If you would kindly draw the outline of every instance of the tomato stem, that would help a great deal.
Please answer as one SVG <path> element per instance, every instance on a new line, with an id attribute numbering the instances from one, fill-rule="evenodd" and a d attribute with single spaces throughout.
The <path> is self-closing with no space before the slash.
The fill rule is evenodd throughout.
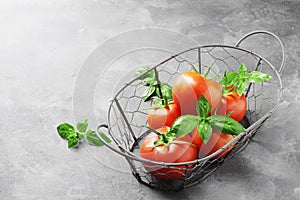
<path id="1" fill-rule="evenodd" d="M 220 77 L 220 73 L 222 72 L 218 72 L 215 76 L 210 79 L 214 80 L 219 77 Z"/>
<path id="2" fill-rule="evenodd" d="M 227 86 L 223 86 L 222 95 L 223 96 L 228 96 L 232 94 L 233 94 L 233 90 L 235 89 L 234 85 L 231 85 Z"/>
<path id="3" fill-rule="evenodd" d="M 168 138 L 165 134 L 161 134 L 160 137 L 161 137 L 163 142 L 165 143 L 163 144 L 168 144 L 169 143 L 169 139 Z"/>
<path id="4" fill-rule="evenodd" d="M 194 72 L 198 74 L 199 74 L 199 72 L 196 68 L 192 63 L 189 63 L 189 64 Z"/>
<path id="5" fill-rule="evenodd" d="M 210 64 L 204 73 L 203 76 L 206 78 L 210 71 L 212 67 L 215 62 L 214 62 Z"/>
<path id="6" fill-rule="evenodd" d="M 144 127 L 150 130 L 159 136 L 162 135 L 161 133 L 150 127 L 146 125 L 142 125 L 142 127 Z"/>
<path id="7" fill-rule="evenodd" d="M 148 146 L 142 147 L 140 148 L 152 149 L 150 148 L 155 148 L 156 146 L 154 144 L 153 146 Z"/>
<path id="8" fill-rule="evenodd" d="M 163 106 L 166 107 L 168 106 L 168 102 L 167 98 L 163 96 Z"/>

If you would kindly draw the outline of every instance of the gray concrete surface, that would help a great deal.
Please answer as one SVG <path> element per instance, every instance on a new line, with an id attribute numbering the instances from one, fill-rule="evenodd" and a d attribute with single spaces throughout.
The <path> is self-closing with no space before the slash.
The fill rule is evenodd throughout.
<path id="1" fill-rule="evenodd" d="M 115 0 L 103 1 L 96 0 L 56 1 L 52 0 L 40 1 L 20 1 L 2 0 L 0 4 L 0 111 L 2 118 L 0 122 L 0 199 L 175 199 L 234 199 L 238 200 L 263 199 L 300 199 L 300 120 L 299 116 L 300 98 L 299 60 L 300 2 L 296 0 L 284 1 L 245 1 L 216 1 L 168 1 L 164 0 L 128 1 Z M 223 44 L 233 44 L 243 35 L 251 31 L 261 29 L 272 31 L 283 40 L 286 50 L 286 67 L 282 75 L 283 83 L 285 88 L 283 98 L 279 108 L 265 124 L 253 142 L 240 154 L 231 160 L 204 182 L 194 187 L 178 192 L 162 192 L 150 189 L 138 183 L 128 172 L 128 168 L 120 158 L 104 148 L 81 147 L 73 150 L 68 149 L 65 142 L 57 134 L 55 128 L 61 122 L 73 123 L 82 117 L 90 116 L 90 111 L 83 106 L 89 96 L 79 89 L 89 87 L 80 85 L 78 91 L 78 78 L 84 66 L 93 59 L 93 52 L 105 52 L 103 48 L 107 48 L 107 52 L 118 49 L 118 46 L 112 46 L 109 40 L 122 32 L 143 27 L 155 27 L 174 31 L 174 38 L 181 34 L 188 38 L 180 47 L 180 42 L 173 43 L 169 39 L 163 39 L 159 34 L 147 41 L 152 42 L 165 49 L 177 52 L 197 43 L 202 44 L 216 43 Z M 98 73 L 102 78 L 97 87 L 98 95 L 103 92 L 101 103 L 97 103 L 96 113 L 100 121 L 106 119 L 109 94 L 118 77 L 102 71 Z M 157 51 L 148 50 L 148 63 L 152 54 L 156 60 L 164 57 L 167 53 L 157 54 Z M 127 48 L 126 43 L 115 54 L 121 53 Z M 73 105 L 75 92 L 79 95 Z M 278 63 L 280 58 L 275 57 L 273 61 Z M 111 54 L 104 57 L 109 62 Z M 104 66 L 99 65 L 98 69 L 103 70 Z M 139 59 L 140 64 L 146 60 Z"/>

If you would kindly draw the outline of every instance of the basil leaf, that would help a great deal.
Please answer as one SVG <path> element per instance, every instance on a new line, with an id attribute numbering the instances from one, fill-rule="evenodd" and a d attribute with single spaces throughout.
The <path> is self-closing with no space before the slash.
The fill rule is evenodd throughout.
<path id="1" fill-rule="evenodd" d="M 238 76 L 239 77 L 237 72 L 233 71 L 231 72 L 229 72 L 226 76 L 225 80 L 226 80 L 224 84 L 225 87 L 232 85 L 236 84 L 234 83 L 238 80 Z"/>
<path id="2" fill-rule="evenodd" d="M 85 133 L 77 132 L 76 132 L 78 135 L 78 139 L 81 140 L 84 138 Z"/>
<path id="3" fill-rule="evenodd" d="M 95 132 L 96 131 L 90 130 L 88 130 L 87 134 L 86 132 L 86 137 L 87 141 L 90 145 L 97 146 L 101 146 L 105 145 L 103 143 L 98 137 Z"/>
<path id="4" fill-rule="evenodd" d="M 253 71 L 249 73 L 247 77 L 248 77 L 249 82 L 263 82 L 267 81 L 272 78 L 272 76 L 258 71 Z"/>
<path id="5" fill-rule="evenodd" d="M 219 83 L 219 84 L 224 86 L 225 84 L 226 86 L 227 80 L 227 73 L 225 69 L 223 75 L 223 76 L 220 82 Z"/>
<path id="6" fill-rule="evenodd" d="M 212 134 L 212 128 L 209 122 L 202 121 L 198 126 L 198 132 L 201 138 L 205 144 L 208 142 Z"/>
<path id="7" fill-rule="evenodd" d="M 246 79 L 240 79 L 236 87 L 236 90 L 240 97 L 242 95 L 247 87 L 247 84 Z"/>
<path id="8" fill-rule="evenodd" d="M 153 70 L 149 72 L 139 78 L 139 79 L 142 83 L 143 85 L 147 86 L 151 85 L 156 81 L 155 78 L 155 73 Z M 138 69 L 134 75 L 136 77 L 140 76 L 141 75 L 150 69 L 149 68 L 148 66 L 143 66 L 139 69 Z"/>
<path id="9" fill-rule="evenodd" d="M 88 120 L 84 120 L 82 121 L 77 123 L 77 130 L 82 133 L 86 131 L 88 126 Z"/>
<path id="10" fill-rule="evenodd" d="M 202 117 L 206 117 L 210 111 L 211 107 L 210 109 L 210 105 L 208 101 L 204 96 L 205 95 L 201 95 L 201 96 L 197 103 L 196 108 L 197 111 L 201 118 Z"/>
<path id="11" fill-rule="evenodd" d="M 100 131 L 100 133 L 99 133 L 102 138 L 102 140 L 103 138 L 105 142 L 106 141 L 108 143 L 112 142 L 111 141 L 109 137 L 107 136 L 106 135 L 104 132 Z"/>
<path id="12" fill-rule="evenodd" d="M 229 93 L 231 89 L 235 89 L 239 95 L 242 95 L 245 90 L 247 86 L 247 81 L 252 82 L 264 82 L 272 78 L 272 76 L 257 71 L 253 71 L 249 73 L 247 73 L 247 69 L 245 65 L 246 64 L 241 64 L 239 67 L 237 72 L 232 71 L 227 74 L 224 71 L 224 75 L 220 83 L 222 85 L 225 87 L 224 94 Z M 232 88 L 227 88 L 228 86 L 232 86 Z"/>
<path id="13" fill-rule="evenodd" d="M 162 95 L 159 91 L 159 89 L 157 85 L 156 92 L 157 96 L 161 97 L 161 94 L 162 96 L 162 98 L 166 100 L 172 100 L 172 87 L 166 83 L 162 83 L 160 84 Z"/>
<path id="14" fill-rule="evenodd" d="M 247 71 L 247 69 L 245 65 L 246 64 L 241 64 L 238 69 L 238 73 L 241 75 L 246 75 Z"/>
<path id="15" fill-rule="evenodd" d="M 75 130 L 73 126 L 67 123 L 63 123 L 65 124 L 60 124 L 57 128 L 57 130 L 59 134 L 63 139 L 67 139 L 69 136 L 74 134 L 75 132 Z"/>
<path id="16" fill-rule="evenodd" d="M 77 134 L 75 134 L 68 137 L 68 148 L 73 148 L 77 146 L 79 139 Z"/>
<path id="17" fill-rule="evenodd" d="M 88 130 L 87 134 L 86 135 L 87 142 L 91 145 L 96 146 L 102 146 L 104 145 L 102 141 L 99 138 L 94 130 Z M 101 131 L 100 130 L 99 135 L 108 143 L 109 143 L 112 141 Z"/>
<path id="18" fill-rule="evenodd" d="M 160 97 L 153 97 L 152 100 L 153 98 L 154 106 L 149 109 L 161 108 L 164 107 L 164 100 L 159 98 Z"/>
<path id="19" fill-rule="evenodd" d="M 211 119 L 211 124 L 212 128 L 217 130 L 221 132 L 226 134 L 237 135 L 246 130 L 245 129 L 239 122 L 238 122 L 231 118 L 218 115 L 214 115 L 210 117 Z"/>
<path id="20" fill-rule="evenodd" d="M 149 101 L 155 92 L 157 86 L 155 85 L 150 85 L 144 92 L 142 95 L 142 99 L 144 102 Z"/>
<path id="21" fill-rule="evenodd" d="M 175 133 L 177 138 L 180 138 L 191 132 L 198 124 L 199 120 L 199 117 L 192 115 L 184 115 L 177 118 L 172 125 L 170 132 Z"/>

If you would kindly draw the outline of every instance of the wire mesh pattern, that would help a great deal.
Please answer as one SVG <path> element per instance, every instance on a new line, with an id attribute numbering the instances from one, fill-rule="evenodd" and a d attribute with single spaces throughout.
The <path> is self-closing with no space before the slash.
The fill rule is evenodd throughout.
<path id="1" fill-rule="evenodd" d="M 219 81 L 224 72 L 236 71 L 241 64 L 245 64 L 249 71 L 260 71 L 271 75 L 272 79 L 267 82 L 261 83 L 252 83 L 248 84 L 245 94 L 247 99 L 247 110 L 246 115 L 241 123 L 247 130 L 236 137 L 226 145 L 213 154 L 206 157 L 199 157 L 197 160 L 185 163 L 160 163 L 144 159 L 139 156 L 139 150 L 141 141 L 150 131 L 143 126 L 147 124 L 147 110 L 150 106 L 149 102 L 143 102 L 142 97 L 145 88 L 137 77 L 123 87 L 116 95 L 111 102 L 108 115 L 108 132 L 115 144 L 117 148 L 109 147 L 126 158 L 134 175 L 138 181 L 153 188 L 165 190 L 179 190 L 196 184 L 202 181 L 222 165 L 226 161 L 236 155 L 245 148 L 251 139 L 257 132 L 265 120 L 269 118 L 279 102 L 282 91 L 282 83 L 278 71 L 266 60 L 260 56 L 250 51 L 238 47 L 223 45 L 206 45 L 208 46 L 195 47 L 180 53 L 169 58 L 150 69 L 159 74 L 157 82 L 165 82 L 172 85 L 177 76 L 183 72 L 190 71 L 192 65 L 196 67 L 200 72 L 204 72 L 211 64 L 213 66 L 207 77 L 214 78 Z M 164 180 L 164 177 L 168 177 L 169 173 L 178 174 L 181 178 L 177 180 Z M 228 150 L 228 147 L 232 148 L 227 155 L 222 157 L 218 156 Z M 141 77 L 148 72 L 139 76 Z"/>

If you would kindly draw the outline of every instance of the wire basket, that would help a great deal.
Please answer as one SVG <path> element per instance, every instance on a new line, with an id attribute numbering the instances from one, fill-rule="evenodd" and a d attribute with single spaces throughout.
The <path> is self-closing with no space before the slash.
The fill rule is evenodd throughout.
<path id="1" fill-rule="evenodd" d="M 108 113 L 108 124 L 99 125 L 97 129 L 97 135 L 105 145 L 115 152 L 123 156 L 128 162 L 133 175 L 139 182 L 156 189 L 165 190 L 178 190 L 195 185 L 203 180 L 221 166 L 224 162 L 233 157 L 246 147 L 251 139 L 262 125 L 270 116 L 279 103 L 282 93 L 282 85 L 280 74 L 284 66 L 284 49 L 281 41 L 277 36 L 270 32 L 266 31 L 255 31 L 246 35 L 237 42 L 236 46 L 222 45 L 208 45 L 195 47 L 172 56 L 162 62 L 151 68 L 148 72 L 152 70 L 160 76 L 156 76 L 158 83 L 165 82 L 172 85 L 176 77 L 183 72 L 190 71 L 190 64 L 196 66 L 200 72 L 204 72 L 207 66 L 213 65 L 208 77 L 212 77 L 224 71 L 236 71 L 240 64 L 244 63 L 248 68 L 249 71 L 260 71 L 271 75 L 272 79 L 267 82 L 253 84 L 253 83 L 248 84 L 245 94 L 247 99 L 247 112 L 241 124 L 247 129 L 224 146 L 214 153 L 205 157 L 189 162 L 179 163 L 164 163 L 143 159 L 139 154 L 139 149 L 142 139 L 149 133 L 148 129 L 143 126 L 147 124 L 147 109 L 150 103 L 142 101 L 142 95 L 145 89 L 139 80 L 146 72 L 128 83 L 114 96 L 111 102 Z M 281 65 L 278 70 L 267 60 L 256 53 L 239 47 L 242 41 L 255 34 L 265 34 L 273 37 L 278 41 L 282 49 L 282 60 Z M 149 173 L 149 169 L 145 170 L 145 165 L 155 168 L 164 168 L 174 172 L 182 174 L 182 178 L 175 180 L 163 180 Z M 111 137 L 113 144 L 109 144 L 102 140 L 99 133 L 103 128 L 107 129 L 109 137 Z M 215 158 L 232 145 L 230 152 L 224 157 Z M 168 173 L 162 173 L 158 176 L 168 176 Z"/>

